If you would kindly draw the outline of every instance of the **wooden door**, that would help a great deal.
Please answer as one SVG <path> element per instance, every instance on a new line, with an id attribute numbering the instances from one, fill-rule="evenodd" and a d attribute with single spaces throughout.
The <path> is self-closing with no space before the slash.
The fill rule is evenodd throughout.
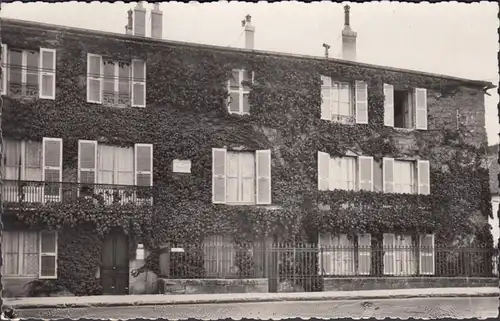
<path id="1" fill-rule="evenodd" d="M 127 237 L 124 233 L 116 232 L 112 232 L 105 236 L 102 252 L 101 284 L 103 287 L 103 294 L 115 295 L 124 294 L 128 294 L 129 272 L 128 247 L 128 241 Z"/>

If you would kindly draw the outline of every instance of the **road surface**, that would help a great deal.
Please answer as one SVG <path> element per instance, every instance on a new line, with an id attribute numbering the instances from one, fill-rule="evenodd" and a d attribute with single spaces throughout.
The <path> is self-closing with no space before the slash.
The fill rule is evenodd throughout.
<path id="1" fill-rule="evenodd" d="M 111 318 L 118 319 L 141 318 L 156 318 L 179 319 L 191 318 L 204 319 L 219 319 L 228 318 L 237 319 L 244 318 L 267 319 L 281 319 L 295 317 L 307 318 L 312 317 L 324 318 L 341 317 L 351 317 L 356 318 L 369 317 L 382 318 L 386 317 L 397 318 L 442 318 L 446 317 L 459 318 L 492 318 L 498 315 L 499 298 L 491 297 L 477 297 L 475 298 L 429 298 L 407 299 L 391 299 L 362 301 L 358 300 L 332 301 L 312 301 L 244 303 L 179 305 L 120 307 L 98 307 L 59 309 L 17 310 L 19 316 L 25 318 Z"/>

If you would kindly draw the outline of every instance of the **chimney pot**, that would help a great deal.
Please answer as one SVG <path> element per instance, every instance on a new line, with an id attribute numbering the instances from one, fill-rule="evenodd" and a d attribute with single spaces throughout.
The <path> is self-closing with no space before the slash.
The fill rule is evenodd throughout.
<path id="1" fill-rule="evenodd" d="M 345 5 L 344 8 L 345 19 L 344 28 L 342 31 L 342 59 L 356 61 L 356 43 L 357 33 L 351 29 L 350 22 L 350 5 Z"/>
<path id="2" fill-rule="evenodd" d="M 247 14 L 242 24 L 244 25 L 245 37 L 245 48 L 248 49 L 254 49 L 254 41 L 255 27 L 252 25 L 251 20 L 251 15 Z"/>
<path id="3" fill-rule="evenodd" d="M 131 35 L 133 30 L 133 11 L 131 9 L 126 13 L 128 13 L 127 24 L 125 27 L 126 29 L 126 34 Z"/>
<path id="4" fill-rule="evenodd" d="M 152 11 L 151 12 L 151 37 L 153 38 L 160 39 L 162 38 L 163 20 L 163 15 L 158 3 L 155 3 Z"/>
<path id="5" fill-rule="evenodd" d="M 139 36 L 145 37 L 146 35 L 146 11 L 143 7 L 142 1 L 140 1 L 134 9 L 134 35 Z"/>
<path id="6" fill-rule="evenodd" d="M 345 5 L 344 7 L 345 21 L 345 26 L 350 26 L 350 7 L 349 5 Z"/>

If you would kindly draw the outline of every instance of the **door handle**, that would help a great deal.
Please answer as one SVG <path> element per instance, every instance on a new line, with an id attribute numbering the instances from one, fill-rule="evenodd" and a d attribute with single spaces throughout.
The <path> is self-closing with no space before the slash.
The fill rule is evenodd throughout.
<path id="1" fill-rule="evenodd" d="M 115 270 L 116 270 L 116 267 L 114 265 L 112 269 Z"/>

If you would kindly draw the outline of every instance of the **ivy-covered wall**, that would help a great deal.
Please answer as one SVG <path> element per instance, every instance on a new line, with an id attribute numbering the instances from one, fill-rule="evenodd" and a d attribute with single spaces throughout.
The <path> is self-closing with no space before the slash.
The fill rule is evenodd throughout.
<path id="1" fill-rule="evenodd" d="M 30 28 L 9 22 L 3 24 L 3 40 L 12 48 L 36 49 L 40 47 L 57 48 L 56 100 L 22 100 L 4 99 L 2 122 L 4 137 L 40 140 L 43 136 L 63 138 L 64 180 L 75 180 L 79 138 L 130 147 L 135 143 L 154 143 L 154 168 L 155 204 L 153 208 L 134 208 L 125 213 L 117 206 L 105 211 L 90 204 L 66 204 L 44 207 L 34 214 L 18 216 L 32 225 L 46 225 L 63 230 L 89 223 L 102 234 L 114 226 L 122 227 L 134 237 L 152 248 L 169 241 L 192 242 L 214 232 L 234 235 L 239 241 L 250 241 L 263 235 L 279 235 L 283 238 L 295 237 L 315 242 L 318 231 L 337 231 L 382 233 L 392 231 L 434 232 L 437 243 L 456 242 L 490 245 L 492 240 L 487 219 L 491 214 L 488 171 L 483 160 L 486 149 L 483 85 L 476 83 L 321 59 L 261 54 L 191 45 L 180 45 L 60 29 L 46 30 L 39 26 Z M 379 160 L 383 157 L 404 157 L 429 160 L 431 167 L 431 195 L 399 195 L 376 192 L 317 191 L 317 151 L 343 156 L 348 149 Z M 272 149 L 272 201 L 277 209 L 255 206 L 212 205 L 211 148 L 244 146 L 249 149 Z M 86 56 L 88 52 L 116 58 L 141 58 L 147 61 L 147 108 L 116 109 L 86 102 Z M 320 120 L 321 74 L 344 80 L 363 80 L 368 82 L 369 124 L 342 125 Z M 410 88 L 428 88 L 428 131 L 401 131 L 383 126 L 383 82 Z M 251 116 L 229 115 L 223 102 L 227 94 L 226 82 L 233 68 L 245 68 L 256 73 L 250 96 Z M 98 259 L 84 254 L 89 248 L 98 249 L 102 237 L 88 236 L 93 230 L 83 230 L 60 237 L 60 262 L 69 266 L 98 264 Z M 86 281 L 93 276 L 93 271 L 60 266 L 60 279 L 83 280 L 71 289 L 77 294 L 95 291 L 96 285 Z M 178 175 L 171 173 L 173 159 L 191 159 L 191 175 Z M 341 206 L 347 199 L 354 206 L 347 208 Z M 68 258 L 72 253 L 79 253 L 79 258 Z"/>

